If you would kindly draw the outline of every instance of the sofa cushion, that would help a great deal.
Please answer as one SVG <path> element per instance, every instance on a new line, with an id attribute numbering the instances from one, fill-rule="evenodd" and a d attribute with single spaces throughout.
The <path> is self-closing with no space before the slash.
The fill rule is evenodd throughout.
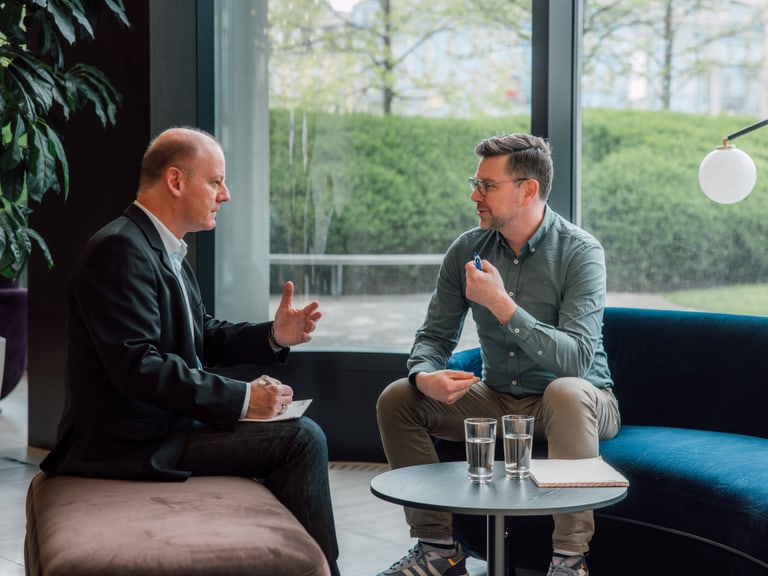
<path id="1" fill-rule="evenodd" d="M 629 479 L 630 487 L 626 499 L 601 512 L 605 516 L 628 518 L 663 529 L 680 532 L 712 541 L 768 564 L 768 440 L 745 435 L 668 427 L 624 425 L 617 437 L 600 443 L 601 456 Z"/>
<path id="2" fill-rule="evenodd" d="M 482 377 L 482 360 L 480 348 L 472 348 L 465 350 L 454 352 L 447 362 L 447 369 L 457 370 L 461 370 L 473 373 L 478 377 Z"/>
<path id="3" fill-rule="evenodd" d="M 184 482 L 142 482 L 62 476 L 48 477 L 41 472 L 31 482 L 27 498 L 27 533 L 25 548 L 27 574 L 35 576 L 80 575 L 206 575 L 262 575 L 266 576 L 329 575 L 330 571 L 320 548 L 290 512 L 259 482 L 239 477 L 193 477 Z"/>

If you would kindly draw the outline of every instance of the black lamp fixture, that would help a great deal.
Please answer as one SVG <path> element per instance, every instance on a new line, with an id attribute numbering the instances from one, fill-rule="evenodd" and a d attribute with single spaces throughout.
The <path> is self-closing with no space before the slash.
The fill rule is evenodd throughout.
<path id="1" fill-rule="evenodd" d="M 729 143 L 733 139 L 753 131 L 768 124 L 768 118 L 726 136 L 723 140 L 723 144 L 707 155 L 702 161 L 699 168 L 698 177 L 700 186 L 704 194 L 714 201 L 723 204 L 731 204 L 741 201 L 752 192 L 756 181 L 756 167 L 750 156 Z"/>

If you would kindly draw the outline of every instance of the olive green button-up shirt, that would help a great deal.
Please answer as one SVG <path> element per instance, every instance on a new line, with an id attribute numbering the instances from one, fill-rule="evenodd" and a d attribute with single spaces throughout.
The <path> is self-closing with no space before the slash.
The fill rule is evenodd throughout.
<path id="1" fill-rule="evenodd" d="M 454 241 L 445 254 L 423 324 L 418 328 L 408 363 L 409 375 L 443 369 L 457 344 L 468 312 L 476 324 L 483 361 L 483 381 L 498 391 L 518 396 L 541 394 L 553 379 L 568 376 L 582 377 L 600 388 L 613 385 L 602 340 L 602 322 L 606 296 L 606 273 L 603 247 L 593 236 L 568 221 L 547 207 L 542 224 L 517 256 L 508 246 L 499 232 L 477 228 L 465 232 Z M 510 297 L 514 299 L 518 307 L 511 320 L 502 326 L 489 310 L 465 298 L 466 276 L 464 265 L 472 259 L 475 252 L 498 268 Z"/>

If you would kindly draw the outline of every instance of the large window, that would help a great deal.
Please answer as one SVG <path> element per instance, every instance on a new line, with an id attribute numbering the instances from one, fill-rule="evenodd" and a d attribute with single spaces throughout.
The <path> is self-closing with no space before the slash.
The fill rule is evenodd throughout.
<path id="1" fill-rule="evenodd" d="M 228 179 L 234 202 L 220 214 L 216 258 L 232 262 L 219 264 L 216 310 L 226 318 L 246 299 L 255 304 L 268 278 L 270 316 L 278 303 L 284 282 L 294 281 L 298 303 L 319 299 L 324 318 L 310 346 L 408 351 L 425 312 L 442 254 L 454 238 L 477 222 L 466 181 L 478 164 L 472 149 L 481 138 L 504 131 L 530 131 L 531 67 L 531 7 L 527 2 L 442 0 L 425 9 L 419 0 L 302 1 L 264 3 L 223 2 L 218 4 L 221 58 L 219 129 L 228 156 Z M 469 321 L 460 347 L 477 345 L 473 327 Z M 239 231 L 236 240 L 222 240 L 232 221 Z M 256 132 L 269 125 L 267 143 Z M 255 250 L 264 261 L 253 262 L 250 255 Z M 258 171 L 268 168 L 268 183 Z"/>
<path id="2" fill-rule="evenodd" d="M 573 13 L 547 0 L 439 0 L 426 11 L 418 0 L 296 0 L 292 2 L 216 1 L 219 56 L 217 129 L 227 153 L 232 204 L 221 213 L 217 233 L 217 315 L 261 319 L 274 313 L 284 281 L 294 281 L 298 303 L 319 299 L 325 316 L 311 346 L 408 351 L 425 311 L 442 252 L 460 232 L 477 224 L 465 181 L 477 165 L 471 149 L 484 136 L 509 131 L 531 131 L 551 137 L 558 131 L 575 132 L 575 140 L 555 147 L 556 177 L 569 171 L 566 214 L 595 234 L 607 249 L 609 305 L 686 308 L 768 314 L 764 285 L 768 271 L 768 176 L 768 147 L 764 134 L 745 136 L 736 144 L 751 154 L 758 167 L 758 190 L 738 206 L 715 205 L 698 190 L 697 164 L 725 135 L 768 115 L 768 9 L 763 2 L 749 0 L 573 0 Z M 543 51 L 561 50 L 570 15 L 581 19 L 581 84 L 568 89 L 583 106 L 583 117 L 556 101 L 533 96 L 538 86 L 557 83 L 565 57 L 546 55 L 535 64 L 542 27 L 550 34 Z M 477 344 L 470 318 L 460 348 Z"/>

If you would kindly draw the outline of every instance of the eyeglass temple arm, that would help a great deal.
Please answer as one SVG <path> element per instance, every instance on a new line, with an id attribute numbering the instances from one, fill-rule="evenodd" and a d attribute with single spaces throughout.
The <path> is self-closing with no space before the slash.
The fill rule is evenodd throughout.
<path id="1" fill-rule="evenodd" d="M 723 145 L 727 146 L 729 140 L 732 140 L 738 137 L 753 131 L 766 125 L 768 125 L 768 118 L 758 122 L 744 128 L 726 136 L 723 140 Z"/>

